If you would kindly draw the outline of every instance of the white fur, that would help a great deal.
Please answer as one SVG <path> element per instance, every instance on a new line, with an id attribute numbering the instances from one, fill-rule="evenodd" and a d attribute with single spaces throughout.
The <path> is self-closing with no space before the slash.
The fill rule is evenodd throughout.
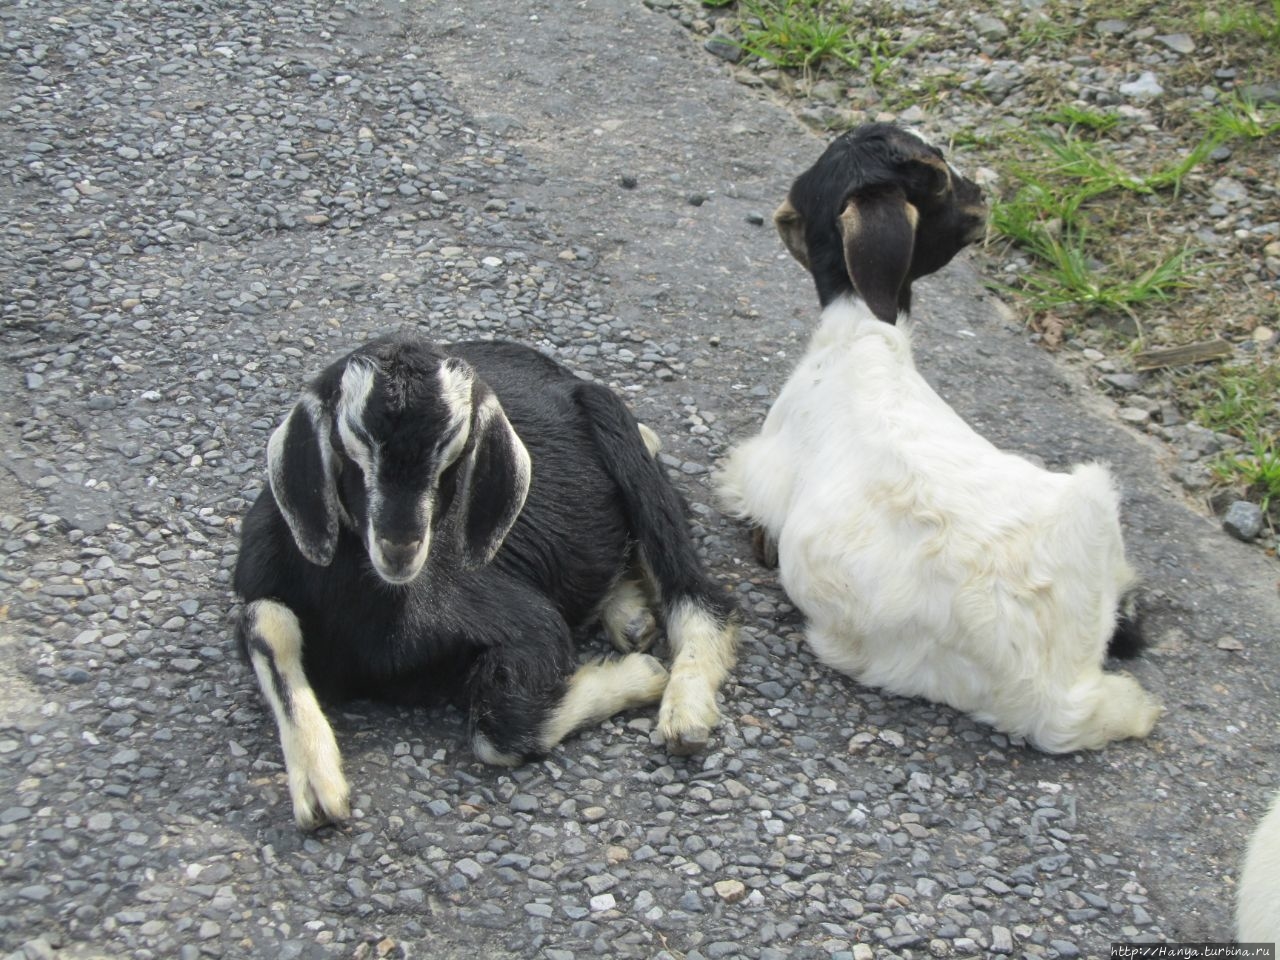
<path id="1" fill-rule="evenodd" d="M 677 754 L 688 754 L 703 749 L 720 718 L 716 695 L 736 657 L 736 630 L 732 624 L 722 623 L 696 602 L 687 600 L 678 603 L 668 616 L 668 639 L 672 656 L 671 673 L 659 712 L 659 730 L 670 752 Z"/>
<path id="2" fill-rule="evenodd" d="M 1280 794 L 1278 794 L 1266 815 L 1253 834 L 1240 875 L 1236 915 L 1237 941 L 1241 943 L 1280 943 Z"/>
<path id="3" fill-rule="evenodd" d="M 1131 677 L 1101 671 L 1121 595 L 1135 578 L 1124 557 L 1115 487 L 1102 465 L 1079 465 L 1069 474 L 1052 473 L 996 448 L 966 425 L 916 371 L 905 330 L 879 321 L 861 301 L 845 298 L 830 304 L 808 349 L 771 410 L 760 434 L 733 450 L 716 481 L 728 511 L 759 523 L 777 542 L 782 585 L 808 620 L 808 641 L 821 660 L 871 686 L 946 703 L 1052 753 L 1100 747 L 1112 739 L 1146 736 L 1160 710 Z"/>
<path id="4" fill-rule="evenodd" d="M 250 643 L 248 653 L 260 686 L 271 708 L 279 730 L 295 820 L 303 829 L 312 829 L 329 822 L 341 822 L 349 817 L 349 788 L 341 768 L 341 756 L 332 730 L 304 673 L 301 660 L 302 636 L 297 618 L 288 608 L 272 600 L 259 600 L 250 605 L 248 613 L 253 622 L 253 630 L 268 649 L 263 651 Z M 279 676 L 280 689 L 274 681 Z"/>
<path id="5" fill-rule="evenodd" d="M 668 673 L 660 661 L 648 654 L 631 653 L 615 659 L 593 662 L 580 666 L 570 679 L 564 697 L 545 722 L 540 732 L 539 745 L 543 751 L 548 751 L 576 729 L 599 723 L 618 712 L 653 703 L 661 698 L 668 681 Z"/>

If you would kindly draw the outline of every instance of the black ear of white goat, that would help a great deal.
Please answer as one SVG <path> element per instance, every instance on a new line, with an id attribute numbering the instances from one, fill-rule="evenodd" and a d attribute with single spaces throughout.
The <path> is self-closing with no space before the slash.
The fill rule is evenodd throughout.
<path id="1" fill-rule="evenodd" d="M 734 447 L 715 478 L 727 510 L 756 524 L 761 554 L 774 553 L 783 587 L 807 620 L 806 640 L 824 662 L 868 684 L 949 704 L 1051 753 L 1099 747 L 1113 740 L 1147 735 L 1160 707 L 1131 677 L 1102 670 L 1108 654 L 1135 653 L 1142 643 L 1126 604 L 1136 578 L 1125 559 L 1116 486 L 1106 468 L 1090 463 L 1059 474 L 997 449 L 968 426 L 916 371 L 906 330 L 893 322 L 910 308 L 910 282 L 942 266 L 982 231 L 982 195 L 930 146 L 905 130 L 877 123 L 842 136 L 795 183 L 775 220 L 785 245 L 813 274 L 823 308 L 819 327 L 756 437 Z"/>
<path id="2" fill-rule="evenodd" d="M 733 661 L 736 631 L 732 603 L 707 580 L 695 553 L 680 498 L 653 456 L 658 441 L 607 388 L 582 381 L 538 352 L 509 343 L 470 343 L 439 347 L 408 334 L 380 338 L 335 362 L 312 382 L 268 443 L 268 486 L 245 519 L 234 585 L 245 605 L 238 634 L 279 729 L 296 821 L 306 828 L 347 816 L 349 792 L 336 742 L 320 702 L 355 697 L 467 704 L 474 751 L 484 762 L 510 764 L 546 752 L 572 731 L 626 708 L 662 700 L 658 726 L 673 753 L 703 747 L 719 718 L 715 695 Z M 624 656 L 579 667 L 572 637 L 597 620 Z M 659 625 L 666 627 L 672 669 L 645 652 Z"/>
<path id="3" fill-rule="evenodd" d="M 823 307 L 842 295 L 856 293 L 882 321 L 894 323 L 899 313 L 909 313 L 912 281 L 942 268 L 965 246 L 984 235 L 987 212 L 978 186 L 958 173 L 936 149 L 911 131 L 889 124 L 867 124 L 836 138 L 814 165 L 794 182 L 787 199 L 774 214 L 774 222 L 788 250 L 813 276 Z"/>

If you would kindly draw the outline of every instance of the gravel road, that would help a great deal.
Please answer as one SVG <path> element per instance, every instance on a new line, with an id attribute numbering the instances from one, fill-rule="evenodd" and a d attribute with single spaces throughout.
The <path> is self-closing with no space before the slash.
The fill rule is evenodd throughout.
<path id="1" fill-rule="evenodd" d="M 767 218 L 793 178 L 822 148 L 788 113 L 735 85 L 676 22 L 634 0 L 308 4 L 298 0 L 186 3 L 20 0 L 0 8 L 3 327 L 0 427 L 0 953 L 16 958 L 645 957 L 1105 957 L 1110 941 L 1228 939 L 1234 874 L 1248 832 L 1277 783 L 1277 565 L 1186 506 L 1160 446 L 1120 425 L 1068 371 L 1038 351 L 963 262 L 918 288 L 919 365 L 950 401 L 992 439 L 1058 467 L 1089 457 L 1110 461 L 1123 481 L 1132 558 L 1149 585 L 1156 650 L 1133 670 L 1168 706 L 1150 741 L 1051 759 L 935 705 L 882 696 L 821 668 L 801 646 L 798 619 L 770 575 L 753 566 L 744 532 L 715 512 L 707 471 L 732 440 L 754 429 L 802 348 L 817 306 L 807 279 L 776 241 Z M 356 705 L 333 713 L 357 808 L 349 829 L 302 836 L 291 823 L 277 737 L 228 629 L 237 522 L 262 484 L 265 441 L 309 374 L 370 335 L 403 323 L 447 339 L 500 335 L 533 344 L 616 387 L 666 442 L 664 457 L 693 506 L 699 548 L 747 613 L 740 664 L 725 690 L 725 722 L 705 756 L 668 758 L 646 713 L 623 716 L 564 743 L 548 760 L 507 773 L 474 761 L 457 714 Z"/>

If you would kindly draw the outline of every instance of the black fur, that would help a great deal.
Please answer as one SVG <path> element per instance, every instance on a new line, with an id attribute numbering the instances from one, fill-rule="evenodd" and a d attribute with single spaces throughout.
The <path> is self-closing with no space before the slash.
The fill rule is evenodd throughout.
<path id="1" fill-rule="evenodd" d="M 321 566 L 304 558 L 270 488 L 257 499 L 244 522 L 233 586 L 244 602 L 271 598 L 285 604 L 301 621 L 304 672 L 321 700 L 360 698 L 428 703 L 453 700 L 469 710 L 473 726 L 505 754 L 535 755 L 539 726 L 563 694 L 575 666 L 574 635 L 591 624 L 601 602 L 639 556 L 653 572 L 667 605 L 690 598 L 725 616 L 728 603 L 705 578 L 691 543 L 681 500 L 642 442 L 635 419 L 609 390 L 582 381 L 544 355 L 512 343 L 464 343 L 438 348 L 407 334 L 381 338 L 330 366 L 310 387 L 321 399 L 333 397 L 352 358 L 372 357 L 379 371 L 361 422 L 348 427 L 385 447 L 378 488 L 388 502 L 387 521 L 378 536 L 396 537 L 394 526 L 413 527 L 413 507 L 438 470 L 441 452 L 456 432 L 447 430 L 449 407 L 441 402 L 436 372 L 442 363 L 466 362 L 476 371 L 475 397 L 493 392 L 529 455 L 533 472 L 524 506 L 489 563 L 478 555 L 492 516 L 508 507 L 512 478 L 500 475 L 511 451 L 478 449 L 473 477 L 465 475 L 471 447 L 507 443 L 501 436 L 472 433 L 465 452 L 439 474 L 430 526 L 430 550 L 421 572 L 407 584 L 390 584 L 376 572 L 359 531 L 369 508 L 358 463 L 344 448 L 332 406 L 325 399 L 341 506 L 350 519 L 340 523 L 330 563 Z"/>
<path id="2" fill-rule="evenodd" d="M 1149 641 L 1144 632 L 1144 614 L 1140 595 L 1134 591 L 1122 598 L 1115 629 L 1108 643 L 1108 656 L 1120 659 L 1134 659 L 1141 655 L 1149 646 Z"/>
<path id="3" fill-rule="evenodd" d="M 833 140 L 815 164 L 795 180 L 787 198 L 803 222 L 805 246 L 822 307 L 855 289 L 847 269 L 838 218 L 852 201 L 866 199 L 887 190 L 897 191 L 918 210 L 921 224 L 906 281 L 899 291 L 899 311 L 910 312 L 911 281 L 942 268 L 985 224 L 985 211 L 979 186 L 959 176 L 948 178 L 946 162 L 937 150 L 892 124 L 876 123 L 861 125 Z"/>

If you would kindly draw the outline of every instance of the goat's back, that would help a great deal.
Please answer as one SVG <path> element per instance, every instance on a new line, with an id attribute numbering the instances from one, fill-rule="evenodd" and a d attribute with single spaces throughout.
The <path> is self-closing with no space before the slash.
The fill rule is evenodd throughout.
<path id="1" fill-rule="evenodd" d="M 762 519 L 777 537 L 781 579 L 786 590 L 815 628 L 815 635 L 833 637 L 832 648 L 818 652 L 839 668 L 858 674 L 871 663 L 889 664 L 904 674 L 939 665 L 939 650 L 950 646 L 967 657 L 1059 656 L 1084 662 L 1097 657 L 1113 629 L 1116 604 L 1133 575 L 1124 560 L 1116 491 L 1105 468 L 1086 464 L 1069 473 L 1053 473 L 995 447 L 966 424 L 915 370 L 905 331 L 859 315 L 855 306 L 835 305 L 824 314 L 824 323 L 772 409 L 761 435 L 736 451 L 724 472 L 727 498 L 738 512 Z M 888 677 L 865 678 L 902 689 Z M 1046 635 L 1062 631 L 1079 632 L 1073 637 Z M 877 658 L 876 647 L 894 654 Z"/>

